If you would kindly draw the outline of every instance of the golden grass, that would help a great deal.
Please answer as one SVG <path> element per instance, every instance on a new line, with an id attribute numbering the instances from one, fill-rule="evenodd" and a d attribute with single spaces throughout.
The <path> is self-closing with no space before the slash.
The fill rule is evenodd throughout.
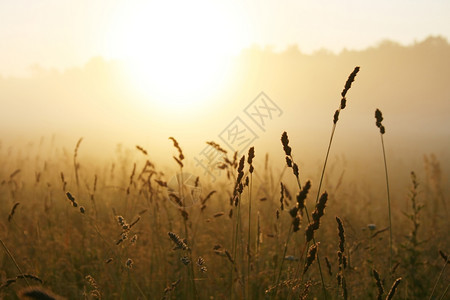
<path id="1" fill-rule="evenodd" d="M 174 137 L 169 138 L 177 153 L 173 157 L 172 168 L 161 168 L 151 160 L 151 152 L 140 146 L 133 147 L 136 155 L 127 154 L 104 165 L 82 159 L 81 138 L 76 145 L 73 156 L 52 156 L 45 159 L 46 168 L 37 171 L 32 163 L 12 159 L 7 153 L 0 152 L 0 202 L 0 240 L 2 244 L 0 255 L 0 298 L 15 299 L 41 293 L 57 298 L 52 292 L 68 299 L 353 299 L 409 299 L 444 298 L 448 289 L 449 276 L 447 268 L 450 242 L 445 208 L 447 187 L 436 181 L 443 176 L 436 158 L 429 159 L 425 175 L 419 170 L 412 174 L 413 187 L 409 196 L 391 203 L 392 216 L 396 218 L 396 230 L 388 232 L 387 221 L 379 195 L 371 195 L 365 187 L 378 183 L 373 180 L 351 184 L 325 171 L 332 139 L 329 143 L 325 161 L 316 177 L 305 179 L 301 160 L 295 158 L 286 131 L 280 137 L 286 165 L 280 166 L 281 171 L 271 171 L 268 155 L 260 155 L 257 148 L 250 148 L 247 156 L 228 158 L 225 150 L 216 142 L 206 142 L 226 157 L 218 167 L 226 172 L 222 179 L 211 184 L 206 177 L 198 176 L 194 185 L 203 189 L 198 201 L 192 205 L 187 205 L 188 188 L 181 180 L 177 191 L 169 191 L 171 174 L 183 174 L 184 170 L 192 171 L 179 143 Z M 345 84 L 338 112 L 346 107 L 346 95 L 359 69 L 355 69 Z M 333 119 L 332 138 L 336 126 L 338 113 Z M 317 193 L 317 199 L 307 199 L 310 193 Z M 407 192 L 408 186 L 403 186 L 400 193 Z M 386 251 L 388 238 L 392 250 Z M 283 167 L 293 173 L 284 175 Z M 386 255 L 391 251 L 392 265 Z M 320 192 L 323 184 L 329 192 Z M 381 112 L 377 119 L 381 126 Z M 319 263 L 326 267 L 323 273 Z M 41 157 L 37 164 L 45 163 Z M 328 189 L 333 185 L 341 188 Z M 384 289 L 391 285 L 389 292 Z"/>

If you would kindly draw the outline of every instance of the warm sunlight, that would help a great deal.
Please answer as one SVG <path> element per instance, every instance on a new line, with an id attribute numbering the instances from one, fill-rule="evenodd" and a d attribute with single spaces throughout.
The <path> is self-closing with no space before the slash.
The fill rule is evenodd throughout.
<path id="1" fill-rule="evenodd" d="M 130 84 L 151 101 L 151 105 L 167 111 L 184 111 L 192 109 L 204 109 L 204 105 L 223 85 L 229 65 L 230 56 L 240 50 L 238 41 L 243 35 L 236 22 L 231 22 L 225 8 L 207 1 L 200 3 L 185 2 L 175 5 L 169 2 L 155 2 L 132 7 L 124 11 L 120 11 L 111 28 L 114 33 L 110 37 L 110 46 L 116 53 L 115 55 L 125 60 L 129 67 Z"/>
<path id="2" fill-rule="evenodd" d="M 355 299 L 449 299 L 450 203 L 450 0 L 335 0 L 321 1 L 239 0 L 13 0 L 0 0 L 0 155 L 0 299 L 272 299 L 313 299 L 322 300 Z"/>

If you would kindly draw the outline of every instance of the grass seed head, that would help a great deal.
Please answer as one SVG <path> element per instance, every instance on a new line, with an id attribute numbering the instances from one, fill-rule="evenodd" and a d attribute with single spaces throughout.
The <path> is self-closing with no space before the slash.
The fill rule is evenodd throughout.
<path id="1" fill-rule="evenodd" d="M 343 224 L 340 218 L 338 217 L 336 217 L 337 225 L 338 223 L 338 228 L 339 242 L 339 250 L 342 254 L 344 251 L 345 236 Z"/>
<path id="2" fill-rule="evenodd" d="M 175 250 L 180 249 L 184 250 L 188 250 L 189 249 L 185 241 L 181 240 L 181 238 L 176 234 L 172 232 L 168 232 L 170 239 L 178 246 L 173 249 Z"/>
<path id="3" fill-rule="evenodd" d="M 308 251 L 308 252 L 305 264 L 303 271 L 303 274 L 305 274 L 309 268 L 316 258 L 317 251 L 319 243 L 318 243 L 311 245 Z"/>
<path id="4" fill-rule="evenodd" d="M 281 139 L 281 140 L 285 154 L 287 155 L 285 156 L 291 156 L 291 149 L 289 145 L 289 141 L 288 137 L 287 132 L 283 132 Z"/>
<path id="5" fill-rule="evenodd" d="M 128 258 L 125 264 L 127 268 L 132 269 L 134 263 L 132 259 L 130 258 Z"/>
<path id="6" fill-rule="evenodd" d="M 294 218 L 293 219 L 292 223 L 293 227 L 293 231 L 296 232 L 300 230 L 300 218 L 301 217 L 297 216 Z"/>
<path id="7" fill-rule="evenodd" d="M 333 117 L 333 123 L 336 124 L 338 122 L 339 116 L 340 111 L 338 110 L 336 110 Z"/>
<path id="8" fill-rule="evenodd" d="M 342 90 L 341 95 L 344 99 L 346 95 L 346 94 L 351 87 L 352 84 L 355 79 L 356 76 L 360 69 L 359 65 L 358 67 L 357 65 L 349 76 L 345 84 L 343 91 Z"/>
<path id="9" fill-rule="evenodd" d="M 292 167 L 292 161 L 290 157 L 288 156 L 286 156 L 285 159 L 286 159 L 286 163 L 288 167 Z"/>
<path id="10" fill-rule="evenodd" d="M 309 191 L 311 187 L 311 182 L 308 180 L 305 184 L 303 188 L 299 193 L 297 196 L 297 200 L 298 206 L 301 211 L 304 209 L 305 205 L 305 201 L 307 197 Z"/>
<path id="11" fill-rule="evenodd" d="M 254 147 L 251 147 L 248 152 L 248 157 L 247 161 L 249 165 L 252 165 L 253 160 L 255 156 L 255 154 Z"/>

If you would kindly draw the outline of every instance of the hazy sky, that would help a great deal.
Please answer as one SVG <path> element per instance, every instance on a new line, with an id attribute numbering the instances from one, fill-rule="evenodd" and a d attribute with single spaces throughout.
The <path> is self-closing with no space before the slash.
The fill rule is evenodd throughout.
<path id="1" fill-rule="evenodd" d="M 147 55 L 157 56 L 170 50 L 175 57 L 178 51 L 193 53 L 200 49 L 209 53 L 217 53 L 212 60 L 226 53 L 234 53 L 253 44 L 272 45 L 278 50 L 297 43 L 302 51 L 308 53 L 323 48 L 338 52 L 344 48 L 359 49 L 374 45 L 387 38 L 409 45 L 430 35 L 442 35 L 448 39 L 450 35 L 450 0 L 427 1 L 423 0 L 373 1 L 350 0 L 312 1 L 192 1 L 84 0 L 73 1 L 65 0 L 44 0 L 40 1 L 20 0 L 11 1 L 1 0 L 0 5 L 0 75 L 24 75 L 33 64 L 60 69 L 84 64 L 93 56 L 141 60 Z"/>

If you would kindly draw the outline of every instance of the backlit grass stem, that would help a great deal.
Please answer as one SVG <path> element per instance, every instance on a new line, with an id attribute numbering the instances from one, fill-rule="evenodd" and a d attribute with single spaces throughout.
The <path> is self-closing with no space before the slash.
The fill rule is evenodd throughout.
<path id="1" fill-rule="evenodd" d="M 381 111 L 378 109 L 376 109 L 375 114 L 376 121 L 376 125 L 380 130 L 381 143 L 382 147 L 383 156 L 385 173 L 387 193 L 388 206 L 389 224 L 389 234 L 390 232 L 389 241 L 390 256 L 389 259 L 389 269 L 391 273 L 392 271 L 392 259 L 393 255 L 392 236 L 392 228 L 391 207 L 390 192 L 389 183 L 387 163 L 385 149 L 383 136 L 385 133 L 385 128 L 381 123 L 383 119 Z"/>
<path id="2" fill-rule="evenodd" d="M 316 203 L 318 203 L 325 172 L 332 143 L 337 123 L 339 119 L 339 115 L 342 109 L 346 108 L 346 95 L 352 84 L 356 76 L 360 69 L 358 65 L 349 76 L 346 82 L 343 90 L 341 93 L 342 98 L 339 107 L 335 112 L 333 118 L 333 124 L 331 133 L 324 162 L 319 183 L 317 195 L 316 199 Z"/>

